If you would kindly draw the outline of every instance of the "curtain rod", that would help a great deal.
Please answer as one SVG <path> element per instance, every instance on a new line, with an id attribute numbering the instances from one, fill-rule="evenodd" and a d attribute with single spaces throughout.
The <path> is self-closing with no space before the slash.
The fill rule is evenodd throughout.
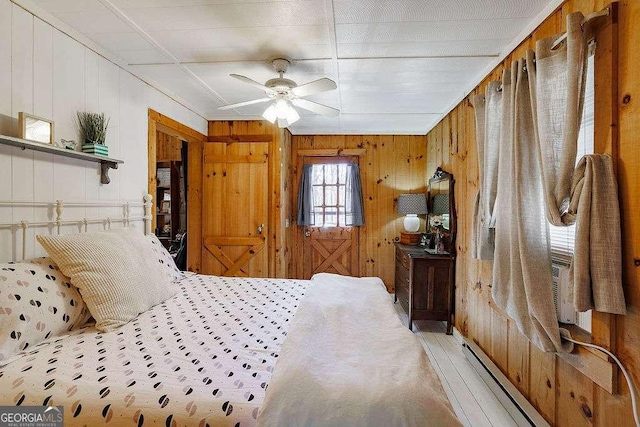
<path id="1" fill-rule="evenodd" d="M 601 17 L 608 16 L 610 15 L 610 11 L 609 7 L 608 7 L 600 11 L 591 13 L 584 18 L 581 23 L 581 28 L 588 22 L 596 18 Z M 559 45 L 565 41 L 567 37 L 567 33 L 566 32 L 560 36 L 551 46 L 551 50 L 556 50 Z"/>

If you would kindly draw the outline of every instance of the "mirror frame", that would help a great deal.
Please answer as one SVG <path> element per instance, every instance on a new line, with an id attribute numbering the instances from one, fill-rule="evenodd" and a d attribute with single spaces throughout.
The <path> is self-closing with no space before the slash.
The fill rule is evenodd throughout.
<path id="1" fill-rule="evenodd" d="M 455 202 L 454 185 L 455 181 L 452 174 L 445 171 L 440 167 L 438 167 L 433 175 L 428 182 L 428 204 L 429 212 L 427 220 L 428 222 L 430 220 L 432 209 L 433 211 L 433 204 L 431 194 L 432 189 L 435 184 L 445 182 L 449 182 L 449 239 L 447 247 L 449 253 L 453 256 L 456 252 L 456 248 L 455 244 L 456 240 L 457 224 L 457 218 L 455 206 Z"/>

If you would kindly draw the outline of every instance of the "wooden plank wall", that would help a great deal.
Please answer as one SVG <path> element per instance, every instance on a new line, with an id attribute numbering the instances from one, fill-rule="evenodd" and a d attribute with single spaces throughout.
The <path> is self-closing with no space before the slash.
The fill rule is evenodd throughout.
<path id="1" fill-rule="evenodd" d="M 628 389 L 621 379 L 618 395 L 610 395 L 569 364 L 553 355 L 540 352 L 518 333 L 516 326 L 493 305 L 490 297 L 492 262 L 472 260 L 470 254 L 471 223 L 478 179 L 477 168 L 477 147 L 475 141 L 474 109 L 464 100 L 427 135 L 427 177 L 439 166 L 452 171 L 456 179 L 456 202 L 458 209 L 458 260 L 456 275 L 456 327 L 466 336 L 478 343 L 500 368 L 551 424 L 561 426 L 582 426 L 587 425 L 634 426 Z M 640 3 L 636 0 L 619 2 L 619 54 L 618 71 L 619 99 L 615 100 L 618 106 L 619 119 L 618 178 L 623 220 L 623 261 L 625 292 L 629 311 L 627 316 L 617 316 L 617 354 L 631 372 L 636 384 L 640 384 L 640 274 L 640 191 L 640 113 L 635 96 L 640 96 L 640 78 L 636 68 L 640 58 Z M 603 9 L 610 2 L 602 0 L 568 0 L 541 24 L 500 66 L 493 70 L 473 93 L 483 93 L 487 83 L 500 78 L 504 65 L 519 57 L 540 38 L 564 31 L 566 14 L 581 10 L 585 15 Z"/>
<path id="2" fill-rule="evenodd" d="M 351 135 L 301 136 L 293 135 L 292 140 L 292 171 L 291 176 L 295 177 L 297 173 L 296 169 L 298 150 L 311 149 L 350 149 L 365 148 L 366 154 L 360 158 L 360 164 L 364 203 L 365 225 L 360 231 L 360 240 L 359 267 L 361 276 L 380 276 L 391 293 L 394 289 L 394 240 L 403 229 L 402 218 L 397 212 L 397 198 L 400 193 L 426 191 L 426 136 L 388 135 Z M 295 263 L 298 259 L 294 259 L 289 270 L 290 277 L 295 277 Z M 296 209 L 296 195 L 292 194 L 291 206 Z M 290 218 L 295 227 L 295 211 Z M 299 258 L 297 249 L 294 258 Z"/>

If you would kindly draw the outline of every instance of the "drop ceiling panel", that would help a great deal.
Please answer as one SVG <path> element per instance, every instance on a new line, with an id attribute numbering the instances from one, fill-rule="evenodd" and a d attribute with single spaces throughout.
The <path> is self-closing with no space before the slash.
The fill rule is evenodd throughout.
<path id="1" fill-rule="evenodd" d="M 103 11 L 108 10 L 97 0 L 86 0 L 82 1 L 74 0 L 33 0 L 35 4 L 50 12 L 74 12 L 97 11 Z"/>
<path id="2" fill-rule="evenodd" d="M 111 0 L 112 3 L 124 10 L 130 9 L 149 8 L 174 7 L 191 6 L 208 5 L 225 4 L 230 3 L 230 0 L 134 0 Z M 233 0 L 233 2 L 239 4 L 283 2 L 288 2 L 292 0 Z M 75 1 L 73 0 L 56 0 L 59 1 Z"/>
<path id="3" fill-rule="evenodd" d="M 549 0 L 408 0 L 334 0 L 334 11 L 336 24 L 351 23 L 392 22 L 419 22 L 496 19 L 509 18 L 526 18 L 530 20 L 548 4 Z"/>
<path id="4" fill-rule="evenodd" d="M 383 114 L 387 113 L 391 114 L 408 113 L 433 113 L 438 114 L 445 110 L 451 103 L 451 99 L 457 96 L 463 95 L 462 91 L 453 91 L 455 92 L 433 93 L 421 93 L 399 92 L 391 94 L 387 93 L 383 95 L 375 93 L 359 93 L 355 94 L 350 92 L 342 94 L 342 112 L 346 114 L 353 114 L 357 113 L 368 114 Z"/>
<path id="5" fill-rule="evenodd" d="M 508 39 L 499 39 L 495 40 L 472 40 L 463 42 L 455 41 L 413 42 L 368 43 L 352 44 L 338 44 L 338 58 L 365 58 L 388 57 L 426 57 L 449 56 L 498 56 L 503 46 L 510 41 Z"/>
<path id="6" fill-rule="evenodd" d="M 94 33 L 109 33 L 130 32 L 132 30 L 125 22 L 108 10 L 102 11 L 65 12 L 53 12 L 53 15 L 83 34 Z"/>
<path id="7" fill-rule="evenodd" d="M 170 92 L 185 100 L 194 107 L 199 110 L 214 108 L 223 104 L 218 98 L 195 80 L 190 78 L 179 66 L 171 65 L 137 66 L 130 67 L 135 71 L 160 84 Z"/>
<path id="8" fill-rule="evenodd" d="M 182 62 L 198 62 L 260 60 L 272 57 L 285 56 L 301 59 L 326 58 L 331 56 L 331 46 L 327 27 L 323 25 L 310 25 L 308 26 L 292 26 L 249 28 L 228 28 L 193 30 L 185 30 L 150 32 L 152 37 Z M 283 43 L 283 37 L 286 33 L 287 41 Z"/>
<path id="9" fill-rule="evenodd" d="M 220 28 L 241 28 L 304 25 L 321 25 L 327 22 L 323 1 L 319 0 L 309 1 L 262 3 L 207 5 L 138 9 L 126 9 L 127 15 L 147 32 Z M 282 41 L 286 43 L 287 39 L 286 34 L 282 34 Z"/>
<path id="10" fill-rule="evenodd" d="M 529 19 L 513 19 L 462 20 L 435 22 L 377 22 L 354 24 L 342 24 L 336 25 L 336 35 L 338 44 L 405 42 L 460 41 L 477 40 L 513 39 L 524 26 L 528 23 Z"/>

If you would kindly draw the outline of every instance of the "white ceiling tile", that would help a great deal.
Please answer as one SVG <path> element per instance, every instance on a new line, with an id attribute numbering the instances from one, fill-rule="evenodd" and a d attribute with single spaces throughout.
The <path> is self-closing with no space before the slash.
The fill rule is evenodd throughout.
<path id="1" fill-rule="evenodd" d="M 93 33 L 111 33 L 130 32 L 132 29 L 118 17 L 110 11 L 106 11 L 65 12 L 52 12 L 55 16 L 78 31 L 84 34 Z"/>
<path id="2" fill-rule="evenodd" d="M 137 72 L 160 85 L 177 96 L 187 101 L 193 106 L 198 109 L 205 109 L 222 105 L 222 102 L 213 94 L 195 80 L 189 77 L 186 72 L 176 65 L 170 64 L 165 65 L 141 66 L 131 66 L 132 70 Z"/>
<path id="3" fill-rule="evenodd" d="M 74 0 L 33 0 L 35 4 L 50 12 L 75 12 L 98 11 L 106 11 L 107 9 L 97 0 L 86 0 L 82 1 Z"/>
<path id="4" fill-rule="evenodd" d="M 171 64 L 171 60 L 164 54 L 160 51 L 152 48 L 153 49 L 135 50 L 131 50 L 115 51 L 114 53 L 129 65 L 145 64 L 150 65 L 167 64 Z"/>
<path id="5" fill-rule="evenodd" d="M 110 33 L 88 33 L 84 34 L 100 45 L 110 51 L 124 51 L 145 50 L 154 49 L 154 47 L 143 37 L 137 33 L 130 30 L 128 32 Z"/>
<path id="6" fill-rule="evenodd" d="M 124 10 L 130 9 L 149 8 L 174 7 L 225 4 L 230 3 L 230 0 L 137 0 L 133 1 L 129 0 L 111 0 L 116 6 Z M 233 0 L 234 3 L 255 3 L 288 2 L 292 0 Z M 60 1 L 78 1 L 76 0 L 57 0 Z M 42 1 L 49 1 L 47 0 L 39 0 Z"/>
<path id="7" fill-rule="evenodd" d="M 354 24 L 336 24 L 336 36 L 338 44 L 347 43 L 381 43 L 451 41 L 484 40 L 507 39 L 511 40 L 529 22 L 528 18 L 513 19 L 463 20 L 458 21 L 424 22 L 373 22 Z"/>
<path id="8" fill-rule="evenodd" d="M 411 113 L 436 114 L 441 113 L 450 105 L 452 99 L 463 94 L 461 90 L 453 92 L 435 93 L 397 93 L 391 94 L 365 93 L 354 94 L 350 92 L 343 93 L 342 97 L 342 112 L 346 114 L 388 114 Z"/>
<path id="9" fill-rule="evenodd" d="M 315 25 L 327 24 L 327 20 L 323 1 L 319 0 L 306 1 L 266 3 L 230 4 L 192 6 L 138 9 L 130 9 L 126 11 L 127 15 L 147 32 L 173 30 L 187 30 L 215 28 L 267 27 L 276 26 Z M 287 34 L 283 33 L 280 37 L 283 43 L 289 42 Z"/>
<path id="10" fill-rule="evenodd" d="M 386 22 L 420 22 L 514 18 L 532 18 L 548 4 L 548 0 L 439 0 L 334 0 L 334 11 L 336 24 L 351 23 Z"/>
<path id="11" fill-rule="evenodd" d="M 319 26 L 294 26 L 247 28 L 233 28 L 163 31 L 149 33 L 153 38 L 182 62 L 202 62 L 225 61 L 259 60 L 281 56 L 285 56 L 297 59 L 327 58 L 331 56 L 331 48 L 329 34 L 326 26 Z M 284 40 L 283 35 L 288 36 Z"/>
<path id="12" fill-rule="evenodd" d="M 501 51 L 502 47 L 508 43 L 510 39 L 498 39 L 494 40 L 445 41 L 421 42 L 399 42 L 377 43 L 338 44 L 338 58 L 366 58 L 389 57 L 399 57 L 403 58 L 418 57 L 461 56 L 497 56 Z"/>

